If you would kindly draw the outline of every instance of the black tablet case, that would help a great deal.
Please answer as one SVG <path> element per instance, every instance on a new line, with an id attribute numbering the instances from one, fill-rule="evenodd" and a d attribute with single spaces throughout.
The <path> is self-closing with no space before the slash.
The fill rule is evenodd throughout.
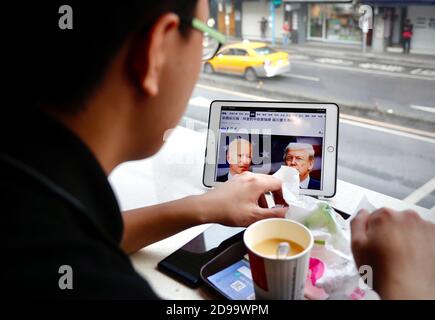
<path id="1" fill-rule="evenodd" d="M 226 268 L 243 259 L 244 255 L 248 252 L 242 238 L 241 240 L 231 244 L 231 245 L 222 251 L 209 261 L 202 267 L 200 272 L 201 278 L 205 284 L 213 289 L 217 292 L 223 297 L 230 300 L 232 299 L 228 296 L 207 279 L 208 277 L 215 274 L 220 271 Z"/>
<path id="2" fill-rule="evenodd" d="M 198 268 L 198 277 L 194 277 L 173 265 L 167 262 L 168 257 L 158 263 L 158 269 L 163 272 L 173 277 L 191 287 L 194 288 L 198 287 L 203 279 L 201 273 L 201 269 L 204 265 L 208 265 L 216 256 L 220 254 L 227 249 L 234 243 L 243 242 L 243 238 L 244 230 L 223 241 L 219 246 L 214 249 L 202 254 L 196 254 L 195 257 L 190 257 L 191 259 L 195 259 L 195 264 L 199 264 L 202 266 Z"/>

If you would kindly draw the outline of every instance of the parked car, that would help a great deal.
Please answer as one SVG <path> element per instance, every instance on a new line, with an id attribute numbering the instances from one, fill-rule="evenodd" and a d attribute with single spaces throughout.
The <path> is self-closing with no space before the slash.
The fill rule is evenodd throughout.
<path id="1" fill-rule="evenodd" d="M 204 63 L 204 73 L 215 73 L 213 72 L 224 73 L 239 74 L 244 76 L 249 81 L 254 81 L 261 77 L 271 77 L 291 71 L 290 70 L 289 54 L 287 52 L 277 51 L 269 46 L 265 43 L 244 41 L 239 43 L 232 44 L 222 48 L 216 56 Z"/>

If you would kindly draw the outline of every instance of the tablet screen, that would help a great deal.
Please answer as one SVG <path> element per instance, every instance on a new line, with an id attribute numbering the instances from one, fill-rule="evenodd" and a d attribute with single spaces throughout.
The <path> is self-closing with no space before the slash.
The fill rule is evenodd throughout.
<path id="1" fill-rule="evenodd" d="M 217 159 L 217 164 L 214 177 L 216 182 L 224 182 L 245 171 L 250 171 L 256 173 L 273 174 L 282 166 L 289 166 L 298 169 L 301 189 L 323 190 L 323 165 L 324 143 L 326 124 L 326 109 L 302 109 L 263 107 L 265 108 L 234 107 L 222 106 L 220 116 Z"/>

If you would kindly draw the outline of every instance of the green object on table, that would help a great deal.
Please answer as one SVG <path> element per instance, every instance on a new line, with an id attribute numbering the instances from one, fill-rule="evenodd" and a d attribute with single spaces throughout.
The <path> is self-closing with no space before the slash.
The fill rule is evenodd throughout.
<path id="1" fill-rule="evenodd" d="M 337 225 L 333 215 L 333 209 L 329 204 L 325 203 L 319 203 L 316 209 L 312 211 L 312 214 L 304 221 L 304 225 L 310 229 L 315 229 L 325 227 L 331 234 L 335 234 L 337 231 Z"/>

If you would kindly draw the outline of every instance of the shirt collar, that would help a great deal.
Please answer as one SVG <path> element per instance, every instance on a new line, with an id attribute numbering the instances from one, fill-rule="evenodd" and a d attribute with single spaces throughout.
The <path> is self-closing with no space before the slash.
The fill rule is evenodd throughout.
<path id="1" fill-rule="evenodd" d="M 310 176 L 308 174 L 307 178 L 300 182 L 300 188 L 304 189 L 308 189 L 309 184 L 310 180 Z"/>
<path id="2" fill-rule="evenodd" d="M 234 178 L 235 175 L 231 174 L 230 170 L 228 173 L 228 180 L 227 178 L 228 181 Z"/>

